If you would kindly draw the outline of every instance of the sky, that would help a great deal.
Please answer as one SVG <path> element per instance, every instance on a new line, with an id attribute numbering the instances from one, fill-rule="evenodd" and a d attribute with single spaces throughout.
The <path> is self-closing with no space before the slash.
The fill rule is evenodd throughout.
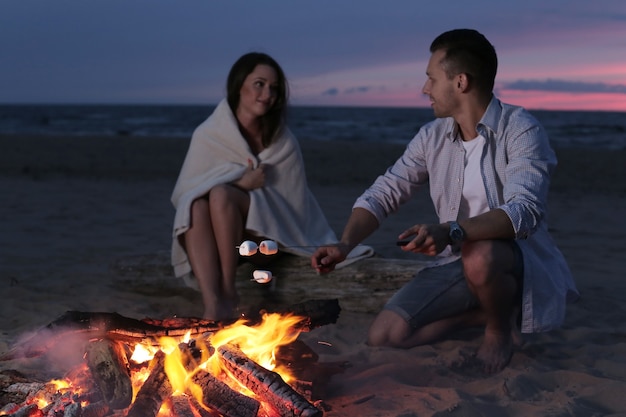
<path id="1" fill-rule="evenodd" d="M 268 53 L 278 61 L 289 79 L 291 104 L 310 105 L 429 107 L 428 99 L 422 93 L 431 40 L 444 31 L 457 28 L 473 28 L 484 34 L 496 48 L 500 64 L 494 93 L 503 101 L 533 109 L 604 110 L 626 111 L 626 2 L 621 0 L 526 0 L 522 2 L 491 0 L 421 2 L 416 0 L 263 0 L 1 0 L 0 5 L 0 103 L 215 104 L 224 96 L 226 75 L 234 61 L 245 52 L 257 51 Z"/>

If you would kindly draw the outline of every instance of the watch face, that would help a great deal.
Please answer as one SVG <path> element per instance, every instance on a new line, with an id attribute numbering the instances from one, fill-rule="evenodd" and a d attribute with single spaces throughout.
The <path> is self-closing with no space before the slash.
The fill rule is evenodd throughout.
<path id="1" fill-rule="evenodd" d="M 449 226 L 451 227 L 450 232 L 450 239 L 454 242 L 461 242 L 464 238 L 464 233 L 463 231 L 458 224 L 453 223 Z"/>

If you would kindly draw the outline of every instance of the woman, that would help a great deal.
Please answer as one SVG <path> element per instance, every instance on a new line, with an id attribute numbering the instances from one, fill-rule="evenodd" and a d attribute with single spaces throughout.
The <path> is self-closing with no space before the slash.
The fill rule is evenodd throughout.
<path id="1" fill-rule="evenodd" d="M 172 201 L 176 209 L 173 237 L 172 261 L 176 275 L 187 280 L 193 276 L 202 294 L 204 306 L 204 318 L 215 320 L 232 318 L 238 302 L 235 279 L 239 256 L 236 247 L 244 240 L 274 239 L 283 250 L 308 257 L 317 246 L 338 241 L 307 185 L 301 151 L 295 138 L 284 123 L 288 97 L 288 85 L 283 71 L 274 59 L 264 53 L 248 53 L 239 58 L 230 71 L 227 81 L 227 99 L 221 101 L 211 116 L 194 131 L 188 152 L 172 195 Z M 360 248 L 355 254 L 370 254 L 367 248 Z"/>

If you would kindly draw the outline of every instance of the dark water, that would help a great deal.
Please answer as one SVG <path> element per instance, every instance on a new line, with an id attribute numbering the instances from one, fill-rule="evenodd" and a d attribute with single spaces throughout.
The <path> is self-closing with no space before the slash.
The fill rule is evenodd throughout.
<path id="1" fill-rule="evenodd" d="M 155 136 L 189 138 L 193 131 L 213 110 L 213 106 L 153 105 L 148 106 L 134 105 L 1 105 L 0 110 L 0 134 L 34 134 L 74 136 L 121 135 L 130 137 Z M 432 119 L 432 110 L 423 108 L 371 108 L 349 107 L 292 107 L 289 114 L 289 125 L 298 138 L 328 141 L 336 140 L 408 143 L 421 126 Z M 572 147 L 614 149 L 626 149 L 626 112 L 575 111 L 531 111 L 545 126 L 555 147 Z"/>

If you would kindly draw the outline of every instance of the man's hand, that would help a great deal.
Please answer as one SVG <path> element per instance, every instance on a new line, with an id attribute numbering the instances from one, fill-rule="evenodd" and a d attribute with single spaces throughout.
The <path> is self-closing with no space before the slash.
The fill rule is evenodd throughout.
<path id="1" fill-rule="evenodd" d="M 253 168 L 253 164 L 252 160 L 248 160 L 248 166 L 239 180 L 234 183 L 237 186 L 247 191 L 250 191 L 264 186 L 266 179 L 266 174 L 265 172 L 267 168 L 267 164 L 260 164 L 257 168 Z"/>
<path id="2" fill-rule="evenodd" d="M 311 258 L 311 265 L 318 273 L 323 274 L 328 273 L 334 270 L 336 265 L 342 261 L 345 260 L 350 251 L 348 245 L 341 243 L 335 245 L 319 247 L 314 253 Z"/>
<path id="3" fill-rule="evenodd" d="M 416 253 L 420 253 L 432 256 L 439 254 L 449 243 L 449 226 L 446 222 L 442 224 L 418 224 L 411 227 L 400 234 L 398 239 L 403 240 L 412 239 L 405 245 L 401 246 L 401 250 Z"/>

